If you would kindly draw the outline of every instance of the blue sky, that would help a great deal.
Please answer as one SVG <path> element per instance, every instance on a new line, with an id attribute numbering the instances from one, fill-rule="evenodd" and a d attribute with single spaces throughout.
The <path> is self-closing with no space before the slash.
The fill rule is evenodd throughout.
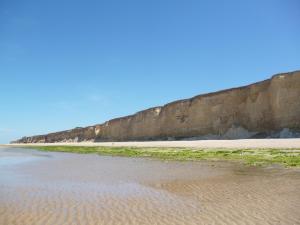
<path id="1" fill-rule="evenodd" d="M 134 113 L 143 109 L 199 94 L 242 85 L 265 79 L 276 73 L 300 69 L 300 0 L 253 0 L 249 1 L 231 0 L 180 0 L 112 0 L 108 1 L 68 0 L 54 0 L 50 1 L 36 0 L 0 0 L 0 143 L 5 143 L 16 138 L 100 123 L 112 118 Z"/>

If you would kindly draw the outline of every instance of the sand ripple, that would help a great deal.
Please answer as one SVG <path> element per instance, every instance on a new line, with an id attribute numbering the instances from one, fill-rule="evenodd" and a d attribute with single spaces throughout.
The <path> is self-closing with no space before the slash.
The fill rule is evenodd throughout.
<path id="1" fill-rule="evenodd" d="M 155 225 L 172 224 L 176 225 L 221 224 L 235 225 L 266 224 L 300 224 L 300 171 L 273 167 L 265 168 L 246 167 L 236 164 L 194 162 L 164 162 L 155 160 L 103 157 L 92 155 L 84 155 L 57 153 L 48 153 L 47 157 L 28 151 L 25 160 L 20 160 L 19 165 L 11 158 L 12 164 L 0 165 L 0 225 L 80 225 L 120 225 Z M 0 157 L 21 157 L 12 152 L 7 155 L 0 148 Z M 31 156 L 36 160 L 28 160 Z"/>

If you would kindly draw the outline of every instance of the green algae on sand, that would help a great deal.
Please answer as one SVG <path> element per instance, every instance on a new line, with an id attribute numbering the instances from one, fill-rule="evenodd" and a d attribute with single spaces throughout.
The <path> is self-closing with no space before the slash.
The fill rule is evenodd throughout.
<path id="1" fill-rule="evenodd" d="M 218 148 L 214 149 L 180 148 L 160 148 L 156 147 L 154 148 L 146 147 L 148 148 L 134 147 L 117 147 L 95 146 L 28 146 L 28 147 L 43 151 L 48 151 L 65 152 L 85 154 L 91 153 L 95 154 L 111 156 L 140 157 L 147 157 L 165 160 L 195 161 L 200 160 L 211 160 L 213 161 L 218 160 L 241 161 L 249 165 L 279 164 L 283 165 L 286 167 L 300 167 L 300 149 L 224 149 Z"/>

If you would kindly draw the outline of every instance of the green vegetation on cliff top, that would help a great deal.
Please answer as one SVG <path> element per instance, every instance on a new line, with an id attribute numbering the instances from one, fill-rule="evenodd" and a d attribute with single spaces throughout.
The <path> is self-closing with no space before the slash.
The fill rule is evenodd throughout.
<path id="1" fill-rule="evenodd" d="M 288 167 L 300 167 L 300 149 L 289 149 L 285 150 L 277 149 L 202 149 L 180 148 L 148 148 L 126 147 L 105 147 L 99 146 L 95 147 L 77 146 L 29 146 L 32 148 L 39 150 L 46 151 L 65 152 L 85 154 L 91 153 L 95 154 L 111 156 L 140 157 L 148 157 L 166 160 L 182 160 L 186 161 L 189 160 L 193 161 L 200 160 L 212 160 L 210 161 L 220 160 L 241 161 L 249 165 L 278 164 Z"/>

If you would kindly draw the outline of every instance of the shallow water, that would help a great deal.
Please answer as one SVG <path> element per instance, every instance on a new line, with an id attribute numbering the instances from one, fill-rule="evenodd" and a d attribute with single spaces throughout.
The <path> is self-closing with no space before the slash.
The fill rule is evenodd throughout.
<path id="1" fill-rule="evenodd" d="M 294 169 L 285 169 L 278 167 L 247 167 L 237 163 L 207 162 L 185 162 L 163 161 L 150 159 L 114 157 L 48 152 L 39 152 L 34 150 L 13 148 L 0 148 L 0 225 L 7 225 L 13 224 L 28 225 L 39 224 L 43 225 L 66 224 L 134 225 L 151 224 L 245 224 L 300 224 L 300 170 Z"/>

